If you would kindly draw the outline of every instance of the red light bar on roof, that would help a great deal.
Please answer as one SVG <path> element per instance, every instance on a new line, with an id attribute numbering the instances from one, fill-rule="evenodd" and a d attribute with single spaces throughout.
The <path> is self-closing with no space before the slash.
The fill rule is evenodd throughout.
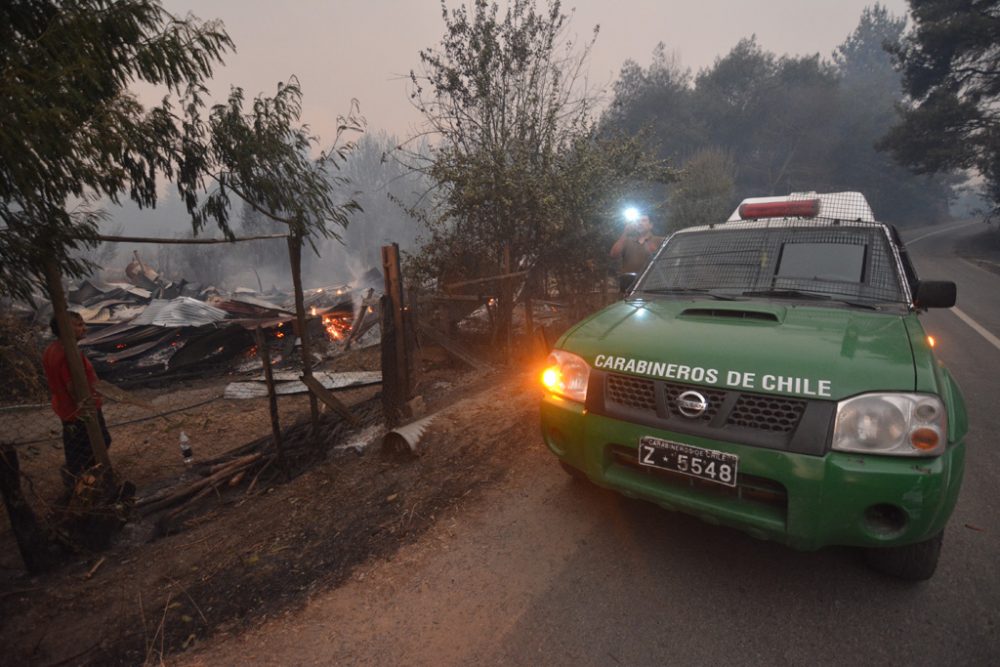
<path id="1" fill-rule="evenodd" d="M 805 199 L 784 201 L 749 203 L 740 204 L 739 213 L 741 219 L 781 218 L 786 217 L 815 217 L 819 211 L 820 199 Z"/>

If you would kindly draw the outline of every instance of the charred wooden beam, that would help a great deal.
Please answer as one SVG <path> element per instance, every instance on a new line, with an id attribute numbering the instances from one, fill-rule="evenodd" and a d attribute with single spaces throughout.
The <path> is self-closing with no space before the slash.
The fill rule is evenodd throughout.
<path id="1" fill-rule="evenodd" d="M 303 375 L 300 380 L 309 388 L 310 392 L 325 404 L 343 417 L 351 424 L 355 427 L 361 423 L 358 419 L 343 402 L 338 399 L 328 390 L 314 377 L 310 375 Z"/>

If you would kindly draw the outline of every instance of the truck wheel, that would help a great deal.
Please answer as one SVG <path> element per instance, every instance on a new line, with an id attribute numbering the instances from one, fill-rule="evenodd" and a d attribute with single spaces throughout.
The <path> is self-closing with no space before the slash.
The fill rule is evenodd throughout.
<path id="1" fill-rule="evenodd" d="M 583 482 L 589 482 L 589 478 L 580 470 L 562 460 L 559 460 L 559 464 L 566 473 L 576 481 Z"/>
<path id="2" fill-rule="evenodd" d="M 865 553 L 867 564 L 876 571 L 899 578 L 912 581 L 923 581 L 931 578 L 935 571 L 938 563 L 943 540 L 943 531 L 927 540 L 906 546 L 867 549 Z"/>

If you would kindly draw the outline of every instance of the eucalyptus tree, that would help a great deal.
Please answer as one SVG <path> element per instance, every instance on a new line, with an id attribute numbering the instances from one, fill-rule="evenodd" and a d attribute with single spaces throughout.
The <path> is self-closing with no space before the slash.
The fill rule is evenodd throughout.
<path id="1" fill-rule="evenodd" d="M 206 84 L 223 55 L 234 46 L 220 22 L 171 16 L 156 0 L 10 0 L 0 4 L 0 98 L 3 102 L 0 141 L 0 294 L 29 297 L 37 286 L 49 294 L 59 321 L 78 398 L 90 396 L 66 309 L 61 277 L 83 275 L 90 269 L 80 250 L 95 246 L 101 214 L 97 202 L 131 199 L 141 207 L 155 206 L 159 181 L 171 180 L 184 201 L 195 232 L 214 222 L 230 237 L 229 212 L 233 195 L 287 225 L 298 250 L 302 242 L 336 234 L 355 205 L 334 200 L 329 193 L 328 172 L 339 164 L 350 146 L 338 146 L 314 159 L 309 153 L 316 140 L 298 123 L 302 96 L 296 81 L 280 84 L 274 98 L 258 97 L 245 113 L 242 89 L 233 89 L 227 103 L 212 107 L 206 120 Z M 138 82 L 165 88 L 166 95 L 159 104 L 146 109 L 129 89 Z M 87 420 L 97 460 L 110 467 L 96 420 Z"/>
<path id="2" fill-rule="evenodd" d="M 0 95 L 3 118 L 0 128 L 0 269 L 0 292 L 27 297 L 35 285 L 44 285 L 43 266 L 52 262 L 68 276 L 81 276 L 87 271 L 86 262 L 73 256 L 75 249 L 95 245 L 100 213 L 94 204 L 103 197 L 115 203 L 127 197 L 146 207 L 156 204 L 158 174 L 174 179 L 180 189 L 193 197 L 200 177 L 195 167 L 201 147 L 200 137 L 191 137 L 188 131 L 197 116 L 202 85 L 233 44 L 219 22 L 170 16 L 155 0 L 13 0 L 0 4 Z M 137 82 L 159 85 L 181 98 L 180 105 L 168 98 L 146 110 L 128 89 Z"/>
<path id="3" fill-rule="evenodd" d="M 155 205 L 158 174 L 173 178 L 179 188 L 193 198 L 200 176 L 197 166 L 202 143 L 189 132 L 197 117 L 203 83 L 232 43 L 220 23 L 175 18 L 153 0 L 11 0 L 0 5 L 0 97 L 4 114 L 0 129 L 0 293 L 29 298 L 37 285 L 48 292 L 58 319 L 77 398 L 83 402 L 90 394 L 66 307 L 60 275 L 81 276 L 90 268 L 78 251 L 95 246 L 100 212 L 94 205 L 102 197 L 114 202 L 128 197 L 145 207 Z M 159 85 L 182 98 L 178 108 L 167 97 L 157 106 L 145 110 L 128 88 L 137 81 Z M 102 436 L 93 414 L 84 414 L 97 461 L 111 469 Z"/>

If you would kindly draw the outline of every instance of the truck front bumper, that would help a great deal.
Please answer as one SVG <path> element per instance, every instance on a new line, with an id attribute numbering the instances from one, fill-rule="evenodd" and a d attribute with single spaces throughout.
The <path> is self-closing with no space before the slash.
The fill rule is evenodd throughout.
<path id="1" fill-rule="evenodd" d="M 899 546 L 925 540 L 943 529 L 957 500 L 964 469 L 964 443 L 955 443 L 937 458 L 907 458 L 830 452 L 823 456 L 811 456 L 674 433 L 588 413 L 583 405 L 550 395 L 541 404 L 542 435 L 548 448 L 566 463 L 586 474 L 595 484 L 656 503 L 666 509 L 688 513 L 710 523 L 733 527 L 759 538 L 774 540 L 800 550 L 812 550 L 831 545 L 866 546 Z M 644 435 L 734 454 L 740 458 L 737 487 L 733 488 L 638 464 L 637 444 Z"/>

